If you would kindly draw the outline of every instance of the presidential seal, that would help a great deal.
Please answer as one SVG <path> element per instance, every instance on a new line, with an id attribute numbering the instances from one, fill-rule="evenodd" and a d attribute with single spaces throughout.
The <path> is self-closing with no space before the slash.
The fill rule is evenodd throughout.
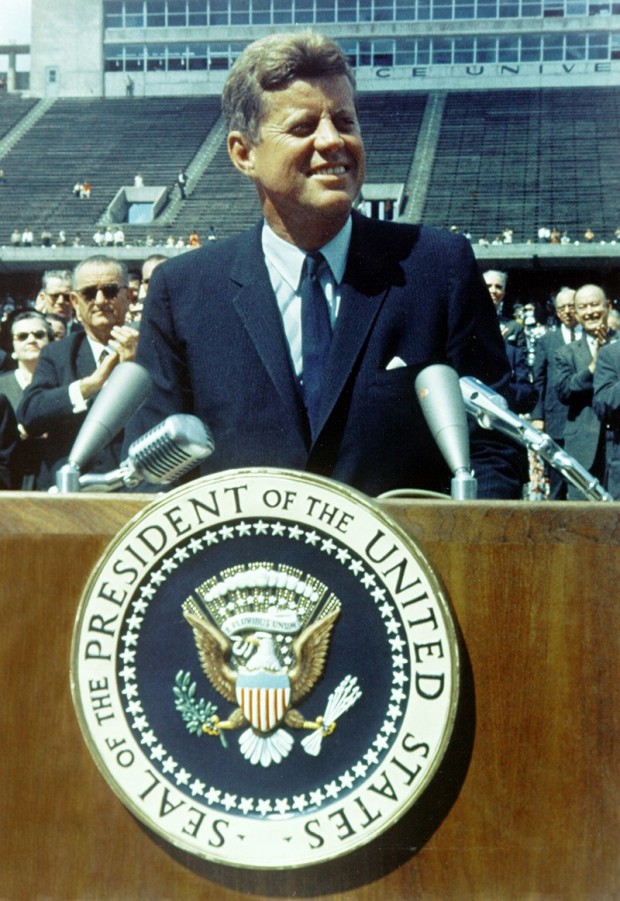
<path id="1" fill-rule="evenodd" d="M 408 811 L 428 788 L 447 749 L 455 720 L 459 682 L 458 644 L 449 606 L 432 569 L 415 543 L 370 498 L 330 480 L 284 470 L 232 470 L 189 483 L 149 505 L 116 537 L 88 582 L 80 603 L 73 636 L 71 686 L 81 729 L 94 759 L 111 788 L 136 817 L 171 844 L 201 858 L 232 866 L 270 869 L 318 864 L 351 852 L 381 835 Z"/>

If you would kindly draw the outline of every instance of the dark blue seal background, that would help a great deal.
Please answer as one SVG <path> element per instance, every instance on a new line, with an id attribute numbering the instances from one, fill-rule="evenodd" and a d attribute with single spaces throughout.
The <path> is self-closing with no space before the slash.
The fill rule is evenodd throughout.
<path id="1" fill-rule="evenodd" d="M 191 773 L 189 784 L 176 787 L 195 802 L 200 799 L 189 791 L 195 778 L 213 787 L 238 798 L 288 798 L 309 793 L 334 780 L 361 761 L 372 746 L 385 721 L 394 685 L 390 639 L 398 635 L 403 639 L 402 654 L 409 660 L 403 627 L 394 635 L 388 633 L 379 609 L 391 597 L 386 589 L 385 600 L 377 602 L 347 565 L 312 545 L 285 537 L 255 534 L 221 541 L 191 555 L 171 572 L 150 601 L 138 634 L 135 663 L 138 694 L 150 726 L 160 743 L 177 764 L 176 773 L 182 768 Z M 348 674 L 357 677 L 363 696 L 339 718 L 334 733 L 324 738 L 319 756 L 307 755 L 300 742 L 310 732 L 283 726 L 295 741 L 287 759 L 266 768 L 244 760 L 237 739 L 248 726 L 224 731 L 228 747 L 224 748 L 217 736 L 190 734 L 175 704 L 173 689 L 178 671 L 189 672 L 196 685 L 196 700 L 203 698 L 216 705 L 219 719 L 227 719 L 237 705 L 224 699 L 211 685 L 202 670 L 192 630 L 183 615 L 182 604 L 205 580 L 229 567 L 263 561 L 273 565 L 289 565 L 322 580 L 341 602 L 341 611 L 333 627 L 324 673 L 313 689 L 295 706 L 308 721 L 323 715 L 329 695 Z M 367 776 L 390 751 L 377 751 L 379 762 L 369 765 Z M 161 772 L 162 762 L 151 759 L 152 768 Z M 124 687 L 124 679 L 118 678 L 120 692 Z M 333 536 L 318 534 L 338 544 Z M 126 619 L 135 612 L 131 603 Z M 408 663 L 402 671 L 410 678 Z M 401 687 L 408 695 L 409 681 Z M 117 672 L 126 665 L 120 658 Z M 394 620 L 401 621 L 394 606 Z M 174 774 L 166 776 L 175 785 Z M 130 725 L 135 717 L 127 715 Z M 341 789 L 339 800 L 347 793 Z M 384 587 L 377 577 L 377 587 Z"/>

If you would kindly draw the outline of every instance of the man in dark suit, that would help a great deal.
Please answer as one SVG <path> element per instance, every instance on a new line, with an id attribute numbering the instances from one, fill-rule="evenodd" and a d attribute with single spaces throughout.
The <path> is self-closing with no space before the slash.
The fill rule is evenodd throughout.
<path id="1" fill-rule="evenodd" d="M 44 490 L 55 484 L 55 473 L 66 461 L 76 436 L 95 397 L 119 361 L 134 360 L 138 334 L 133 328 L 123 325 L 129 304 L 127 287 L 128 273 L 123 264 L 107 256 L 95 256 L 82 261 L 74 271 L 71 298 L 76 315 L 84 330 L 71 333 L 61 341 L 53 342 L 43 349 L 32 381 L 26 390 L 18 411 L 18 417 L 29 436 L 46 436 L 40 443 L 40 468 L 35 485 L 36 490 Z M 122 441 L 121 436 L 108 447 L 102 449 L 88 466 L 90 472 L 106 472 L 118 466 Z"/>
<path id="2" fill-rule="evenodd" d="M 507 344 L 521 348 L 525 354 L 527 347 L 526 336 L 524 326 L 515 319 L 505 316 L 503 312 L 508 276 L 506 272 L 498 270 L 486 270 L 483 274 L 483 278 L 488 289 L 499 319 L 501 334 Z"/>
<path id="3" fill-rule="evenodd" d="M 606 448 L 606 467 L 604 485 L 615 500 L 620 500 L 620 340 L 616 340 L 600 349 L 594 374 L 593 397 L 593 408 L 605 428 Z"/>
<path id="4" fill-rule="evenodd" d="M 603 288 L 588 283 L 577 290 L 574 297 L 576 318 L 584 331 L 580 339 L 557 350 L 555 360 L 557 376 L 556 387 L 560 401 L 567 406 L 567 417 L 564 432 L 564 442 L 565 450 L 602 482 L 605 476 L 605 430 L 593 407 L 593 392 L 594 376 L 599 350 L 616 337 L 616 333 L 608 328 L 607 320 L 609 304 Z M 584 500 L 584 495 L 579 489 L 571 485 L 568 490 L 568 500 Z"/>
<path id="5" fill-rule="evenodd" d="M 351 211 L 362 185 L 365 171 L 364 149 L 357 119 L 353 75 L 339 46 L 318 34 L 274 35 L 249 45 L 231 70 L 224 89 L 223 106 L 229 124 L 228 147 L 233 165 L 255 183 L 265 219 L 250 231 L 163 263 L 152 276 L 137 358 L 151 373 L 156 388 L 126 429 L 128 443 L 171 413 L 190 412 L 204 420 L 214 433 L 215 451 L 202 467 L 203 473 L 244 466 L 276 466 L 324 474 L 374 495 L 403 486 L 447 491 L 451 477 L 423 420 L 414 389 L 415 375 L 428 364 L 443 362 L 502 390 L 510 377 L 495 314 L 467 240 L 438 230 L 371 220 Z M 476 430 L 472 446 L 481 497 L 519 497 L 516 449 L 500 435 Z M 321 258 L 306 259 L 319 250 Z"/>
<path id="6" fill-rule="evenodd" d="M 571 344 L 581 336 L 582 330 L 576 319 L 574 300 L 575 290 L 564 286 L 556 295 L 554 305 L 559 324 L 559 328 L 552 328 L 539 338 L 536 343 L 533 370 L 533 378 L 537 393 L 537 401 L 532 413 L 532 425 L 550 435 L 559 446 L 563 446 L 567 412 L 567 406 L 560 401 L 556 387 L 555 352 L 566 344 Z M 549 469 L 549 500 L 566 500 L 568 484 L 561 474 L 554 468 Z"/>
<path id="7" fill-rule="evenodd" d="M 16 417 L 8 398 L 0 394 L 0 490 L 7 490 L 16 486 L 17 480 L 14 473 L 14 467 L 15 455 L 19 445 L 19 437 Z"/>

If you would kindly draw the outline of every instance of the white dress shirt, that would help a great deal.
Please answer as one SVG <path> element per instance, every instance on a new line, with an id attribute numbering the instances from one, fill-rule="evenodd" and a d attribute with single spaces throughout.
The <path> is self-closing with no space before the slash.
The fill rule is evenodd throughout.
<path id="1" fill-rule="evenodd" d="M 295 372 L 298 378 L 303 369 L 301 327 L 301 300 L 299 289 L 302 269 L 306 253 L 278 236 L 265 221 L 262 232 L 262 245 L 268 271 L 282 319 L 285 334 Z M 318 276 L 326 298 L 332 327 L 337 319 L 341 298 L 340 287 L 346 267 L 352 228 L 351 217 L 335 238 L 319 249 L 327 262 L 319 267 Z"/>

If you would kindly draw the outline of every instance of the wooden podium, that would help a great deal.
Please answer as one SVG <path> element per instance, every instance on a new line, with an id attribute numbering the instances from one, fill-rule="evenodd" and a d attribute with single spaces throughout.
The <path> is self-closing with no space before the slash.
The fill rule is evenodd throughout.
<path id="1" fill-rule="evenodd" d="M 109 541 L 148 501 L 147 495 L 60 497 L 7 493 L 0 495 L 0 658 L 2 666 L 0 837 L 0 899 L 14 901 L 35 899 L 117 901 L 210 898 L 225 901 L 247 897 L 370 899 L 585 899 L 620 898 L 620 614 L 618 548 L 620 536 L 620 505 L 428 501 L 385 503 L 386 509 L 412 534 L 444 583 L 462 631 L 471 670 L 471 747 L 459 792 L 422 848 L 395 859 L 386 846 L 384 865 L 378 869 L 370 854 L 324 868 L 268 873 L 214 866 L 174 851 L 142 827 L 118 801 L 97 770 L 80 733 L 69 692 L 69 650 L 76 608 L 86 581 Z"/>

